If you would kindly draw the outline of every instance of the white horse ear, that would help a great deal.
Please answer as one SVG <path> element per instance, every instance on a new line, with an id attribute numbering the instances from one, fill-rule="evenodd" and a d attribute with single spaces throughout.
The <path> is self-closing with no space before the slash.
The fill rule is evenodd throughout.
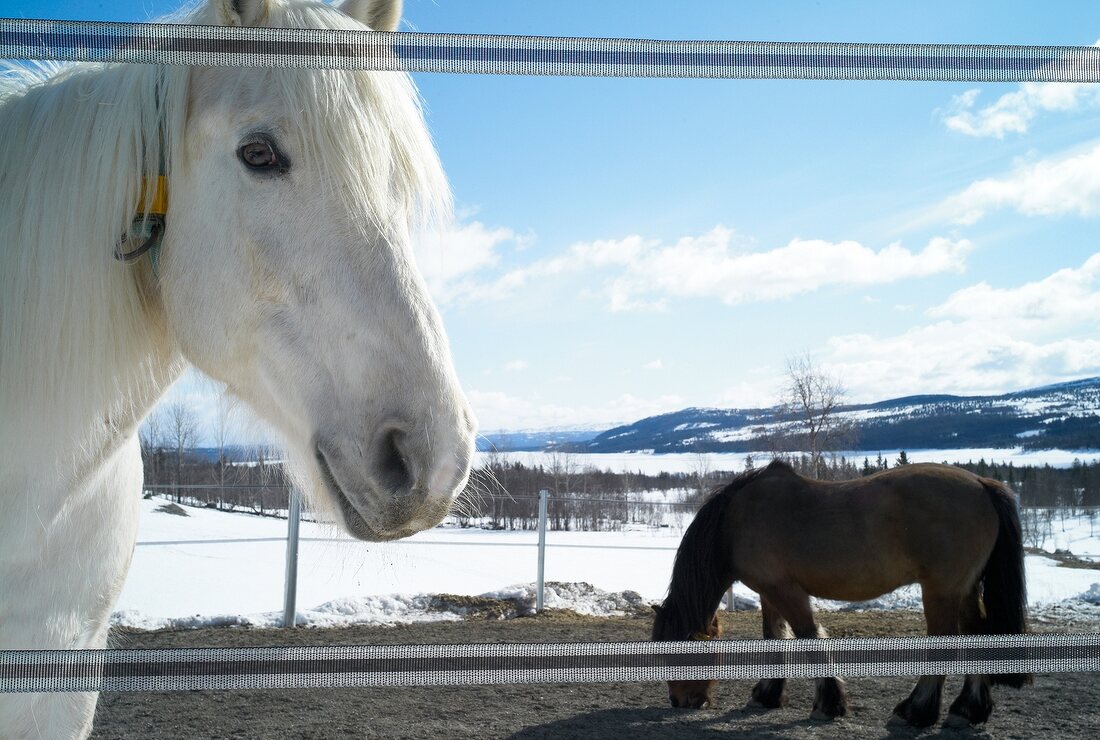
<path id="1" fill-rule="evenodd" d="M 221 22 L 226 25 L 237 26 L 247 26 L 252 27 L 261 25 L 267 16 L 272 0 L 214 0 L 218 7 L 218 15 Z"/>
<path id="2" fill-rule="evenodd" d="M 367 25 L 372 29 L 378 31 L 395 31 L 400 21 L 403 0 L 346 0 L 340 5 L 340 10 L 347 15 Z"/>

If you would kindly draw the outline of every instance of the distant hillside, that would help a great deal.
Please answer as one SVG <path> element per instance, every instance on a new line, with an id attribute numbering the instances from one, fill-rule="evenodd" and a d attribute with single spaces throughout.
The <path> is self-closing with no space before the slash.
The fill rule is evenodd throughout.
<path id="1" fill-rule="evenodd" d="M 229 445 L 224 448 L 227 462 L 247 462 L 255 459 L 256 450 L 255 446 Z M 217 462 L 220 454 L 219 447 L 196 447 L 187 449 L 187 453 L 193 460 L 212 463 Z"/>
<path id="2" fill-rule="evenodd" d="M 1006 447 L 1082 449 L 1100 449 L 1100 378 L 1091 378 L 993 396 L 920 395 L 842 407 L 839 413 L 854 426 L 853 449 L 947 449 L 967 447 Z M 788 437 L 798 429 L 775 408 L 755 409 L 690 408 L 613 428 L 586 440 L 558 443 L 559 448 L 590 453 L 650 450 L 660 453 L 683 452 L 741 452 L 774 449 L 775 441 Z"/>
<path id="3" fill-rule="evenodd" d="M 538 451 L 588 442 L 601 433 L 600 429 L 551 429 L 547 430 L 501 431 L 483 432 L 477 436 L 477 450 L 484 451 L 495 449 L 502 451 Z"/>

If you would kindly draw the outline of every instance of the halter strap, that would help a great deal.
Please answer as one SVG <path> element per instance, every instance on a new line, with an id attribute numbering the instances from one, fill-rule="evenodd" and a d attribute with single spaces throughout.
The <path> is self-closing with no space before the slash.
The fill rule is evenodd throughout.
<path id="1" fill-rule="evenodd" d="M 114 258 L 125 263 L 132 263 L 148 252 L 150 256 L 151 266 L 155 277 L 159 278 L 159 255 L 166 224 L 165 218 L 168 206 L 168 187 L 166 175 L 165 149 L 162 129 L 158 154 L 158 173 L 151 202 L 145 201 L 149 188 L 149 181 L 143 177 L 142 184 L 141 197 L 138 202 L 137 211 L 129 229 L 120 238 L 115 248 Z M 162 121 L 162 104 L 161 91 L 164 79 L 158 79 L 154 91 L 154 102 L 158 117 Z M 142 240 L 140 245 L 128 252 L 125 247 L 136 237 Z"/>
<path id="2" fill-rule="evenodd" d="M 125 263 L 132 263 L 148 252 L 155 277 L 159 277 L 159 254 L 165 228 L 165 218 L 168 203 L 167 184 L 166 177 L 162 174 L 157 177 L 156 187 L 150 204 L 146 203 L 144 193 L 147 188 L 143 186 L 143 196 L 138 205 L 138 211 L 128 231 L 121 236 L 114 253 L 116 259 Z M 141 244 L 132 250 L 126 251 L 125 247 L 136 237 L 141 238 Z"/>

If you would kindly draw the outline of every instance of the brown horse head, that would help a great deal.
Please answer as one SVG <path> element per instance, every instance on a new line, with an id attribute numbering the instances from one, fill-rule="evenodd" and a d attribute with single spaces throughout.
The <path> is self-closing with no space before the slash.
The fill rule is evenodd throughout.
<path id="1" fill-rule="evenodd" d="M 718 680 L 708 679 L 706 680 L 677 680 L 668 682 L 670 703 L 673 708 L 708 708 L 714 706 L 713 692 Z M 701 640 L 710 640 L 718 638 L 721 634 L 721 629 L 716 612 L 705 629 L 688 635 L 681 634 L 672 626 L 669 612 L 661 607 L 654 605 L 655 619 L 653 634 L 653 640 L 678 640 L 682 639 Z"/>

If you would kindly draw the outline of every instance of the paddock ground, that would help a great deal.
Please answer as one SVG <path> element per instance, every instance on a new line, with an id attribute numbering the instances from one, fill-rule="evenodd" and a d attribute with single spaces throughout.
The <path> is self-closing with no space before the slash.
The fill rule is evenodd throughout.
<path id="1" fill-rule="evenodd" d="M 892 707 L 910 691 L 912 678 L 850 679 L 848 685 L 853 712 L 848 717 L 829 723 L 811 721 L 812 683 L 792 680 L 788 708 L 766 712 L 746 711 L 751 682 L 728 682 L 719 686 L 716 709 L 695 711 L 670 709 L 664 684 L 642 683 L 268 691 L 104 694 L 100 699 L 93 738 L 513 738 L 533 739 L 600 738 L 882 738 L 891 737 L 1094 738 L 1100 736 L 1100 675 L 1096 674 L 1039 675 L 1034 685 L 1018 691 L 1002 687 L 995 688 L 996 709 L 985 727 L 957 732 L 937 725 L 924 731 L 886 726 Z M 560 612 L 501 621 L 489 612 L 462 622 L 334 629 L 259 630 L 223 628 L 170 632 L 115 631 L 111 638 L 115 647 L 161 647 L 502 642 L 647 640 L 650 623 L 649 614 L 617 618 L 595 618 Z M 822 613 L 821 620 L 834 636 L 922 635 L 923 618 L 914 612 Z M 756 637 L 759 633 L 759 612 L 722 614 L 727 636 Z M 1093 631 L 1096 625 L 1065 627 L 1039 624 L 1038 631 Z M 948 678 L 945 708 L 961 685 L 961 678 Z"/>

